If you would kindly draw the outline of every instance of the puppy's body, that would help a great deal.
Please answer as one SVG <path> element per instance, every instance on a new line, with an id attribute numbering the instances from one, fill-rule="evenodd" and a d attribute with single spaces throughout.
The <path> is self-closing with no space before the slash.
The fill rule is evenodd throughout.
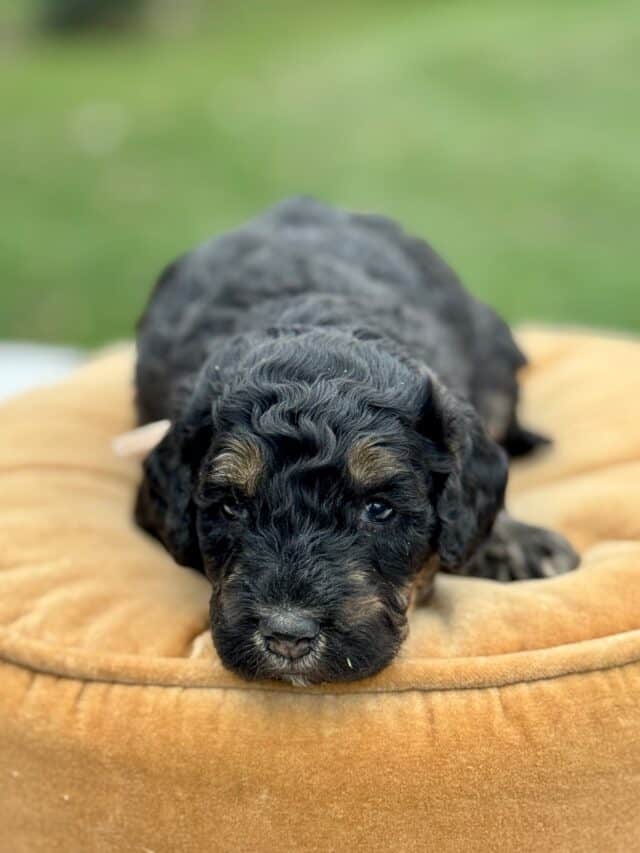
<path id="1" fill-rule="evenodd" d="M 507 465 L 499 443 L 512 453 L 525 452 L 543 440 L 518 426 L 516 372 L 525 362 L 502 319 L 464 290 L 452 270 L 423 242 L 409 237 L 388 219 L 340 212 L 306 198 L 281 203 L 244 227 L 201 246 L 169 267 L 158 282 L 138 331 L 137 395 L 140 423 L 170 418 L 173 430 L 148 459 L 137 505 L 138 522 L 163 542 L 179 562 L 205 571 L 213 586 L 211 615 L 214 640 L 224 662 L 246 677 L 267 676 L 303 682 L 361 677 L 380 669 L 394 656 L 406 632 L 406 613 L 412 590 L 428 581 L 434 566 L 502 578 L 539 576 L 573 567 L 573 553 L 560 537 L 513 522 L 501 512 Z"/>
<path id="2" fill-rule="evenodd" d="M 139 329 L 138 400 L 141 423 L 172 416 L 178 387 L 189 383 L 211 355 L 217 356 L 223 377 L 238 370 L 238 356 L 247 353 L 243 340 L 237 353 L 232 336 L 249 335 L 253 346 L 273 334 L 306 328 L 326 331 L 327 347 L 335 348 L 335 332 L 345 336 L 380 336 L 380 345 L 405 354 L 430 367 L 449 389 L 473 404 L 495 437 L 505 439 L 513 420 L 518 393 L 516 371 L 526 363 L 506 324 L 494 311 L 471 296 L 450 269 L 425 242 L 407 236 L 394 222 L 378 216 L 347 214 L 306 198 L 284 201 L 240 229 L 206 243 L 169 266 L 159 282 Z"/>

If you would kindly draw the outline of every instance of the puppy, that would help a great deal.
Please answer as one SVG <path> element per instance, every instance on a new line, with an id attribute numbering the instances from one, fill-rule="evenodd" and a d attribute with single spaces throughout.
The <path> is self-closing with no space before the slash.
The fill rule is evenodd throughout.
<path id="1" fill-rule="evenodd" d="M 139 325 L 136 379 L 139 424 L 169 419 L 172 427 L 147 458 L 134 512 L 139 525 L 160 540 L 178 563 L 204 572 L 212 586 L 210 613 L 214 644 L 225 666 L 246 678 L 272 678 L 302 684 L 361 678 L 379 671 L 393 659 L 407 633 L 407 612 L 412 599 L 427 594 L 436 569 L 502 580 L 546 577 L 575 568 L 578 558 L 560 535 L 513 521 L 503 509 L 509 457 L 526 453 L 546 440 L 519 425 L 517 371 L 526 363 L 503 320 L 465 291 L 454 273 L 425 242 L 409 236 L 389 219 L 339 211 L 307 198 L 295 198 L 277 205 L 239 229 L 208 242 L 172 263 L 160 277 Z"/>

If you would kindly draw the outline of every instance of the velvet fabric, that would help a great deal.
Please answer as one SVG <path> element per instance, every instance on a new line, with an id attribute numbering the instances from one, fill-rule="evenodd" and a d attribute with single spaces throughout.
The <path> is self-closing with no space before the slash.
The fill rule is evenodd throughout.
<path id="1" fill-rule="evenodd" d="M 533 360 L 525 375 L 523 422 L 554 436 L 554 448 L 513 466 L 508 504 L 518 518 L 561 530 L 582 553 L 580 570 L 557 579 L 509 584 L 439 575 L 430 605 L 412 611 L 409 637 L 395 663 L 368 681 L 303 689 L 274 683 L 245 683 L 220 667 L 207 630 L 208 583 L 197 573 L 176 566 L 162 548 L 135 528 L 130 516 L 139 465 L 113 456 L 110 441 L 132 425 L 132 350 L 127 345 L 104 354 L 60 385 L 15 398 L 0 409 L 0 852 L 7 853 L 258 851 L 640 851 L 640 343 L 611 336 L 529 329 L 519 339 Z"/>

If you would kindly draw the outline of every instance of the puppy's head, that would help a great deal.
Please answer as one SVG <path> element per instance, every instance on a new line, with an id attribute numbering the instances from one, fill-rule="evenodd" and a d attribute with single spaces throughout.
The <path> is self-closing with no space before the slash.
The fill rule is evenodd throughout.
<path id="1" fill-rule="evenodd" d="M 392 660 L 407 633 L 407 611 L 415 585 L 425 582 L 425 565 L 462 566 L 489 529 L 503 499 L 507 469 L 502 451 L 487 437 L 472 409 L 445 391 L 433 375 L 393 356 L 368 341 L 345 344 L 312 335 L 271 342 L 252 355 L 231 381 L 221 385 L 206 367 L 182 416 L 147 459 L 135 513 L 140 524 L 159 538 L 179 563 L 202 569 L 212 582 L 211 623 L 215 645 L 225 665 L 247 678 L 278 678 L 300 684 L 359 678 L 375 673 Z"/>

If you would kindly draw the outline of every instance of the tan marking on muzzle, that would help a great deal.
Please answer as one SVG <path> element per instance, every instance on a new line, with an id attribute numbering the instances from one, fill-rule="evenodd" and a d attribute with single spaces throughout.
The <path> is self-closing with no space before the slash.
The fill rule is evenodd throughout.
<path id="1" fill-rule="evenodd" d="M 348 615 L 349 621 L 353 624 L 357 624 L 363 622 L 384 610 L 384 605 L 381 599 L 375 594 L 370 594 L 366 595 L 349 598 Z"/>
<path id="2" fill-rule="evenodd" d="M 370 586 L 369 573 L 356 562 L 347 561 L 345 567 L 350 583 L 355 589 L 354 594 L 347 596 L 344 601 L 343 612 L 345 620 L 348 624 L 355 625 L 366 620 L 384 609 L 384 603 Z"/>
<path id="3" fill-rule="evenodd" d="M 429 559 L 418 573 L 412 582 L 409 592 L 409 602 L 408 609 L 426 602 L 430 596 L 433 586 L 433 580 L 439 568 L 439 560 L 438 555 L 433 555 Z"/>
<path id="4" fill-rule="evenodd" d="M 371 487 L 381 484 L 403 470 L 402 464 L 393 452 L 377 443 L 375 437 L 367 437 L 356 442 L 350 450 L 347 461 L 347 468 L 354 481 L 359 485 L 365 487 Z"/>
<path id="5" fill-rule="evenodd" d="M 264 462 L 260 448 L 253 442 L 247 439 L 233 438 L 228 441 L 222 450 L 214 459 L 210 473 L 210 478 L 212 482 L 236 488 L 248 496 L 254 495 L 265 470 Z"/>

